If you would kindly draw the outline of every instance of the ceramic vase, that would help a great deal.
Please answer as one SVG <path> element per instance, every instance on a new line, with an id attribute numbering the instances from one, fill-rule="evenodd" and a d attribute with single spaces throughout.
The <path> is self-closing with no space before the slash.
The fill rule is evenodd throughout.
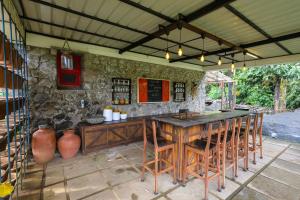
<path id="1" fill-rule="evenodd" d="M 38 130 L 37 131 L 33 133 L 32 140 L 32 150 L 33 156 L 35 161 L 40 164 L 44 164 L 48 162 L 54 158 L 55 151 L 56 147 L 56 139 L 55 132 L 53 129 L 49 128 L 48 129 L 46 125 L 40 125 Z"/>
<path id="2" fill-rule="evenodd" d="M 74 129 L 69 129 L 64 131 L 64 135 L 59 139 L 58 144 L 58 149 L 63 159 L 68 159 L 74 157 L 77 153 L 80 147 L 81 140 L 79 136 L 75 134 L 75 133 Z"/>

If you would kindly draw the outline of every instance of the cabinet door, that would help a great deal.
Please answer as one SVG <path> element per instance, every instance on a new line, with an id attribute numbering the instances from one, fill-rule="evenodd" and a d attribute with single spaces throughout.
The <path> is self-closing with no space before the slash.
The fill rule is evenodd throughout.
<path id="1" fill-rule="evenodd" d="M 84 130 L 84 142 L 83 151 L 85 151 L 87 149 L 98 148 L 102 146 L 106 146 L 107 144 L 107 128 L 103 127 L 89 127 Z"/>
<path id="2" fill-rule="evenodd" d="M 128 140 L 138 140 L 143 138 L 143 124 L 141 123 L 136 123 L 138 124 L 134 124 L 128 125 L 127 130 L 127 136 Z"/>
<path id="3" fill-rule="evenodd" d="M 108 144 L 116 144 L 120 143 L 125 142 L 127 141 L 126 132 L 126 126 L 122 126 L 118 127 L 112 127 L 108 129 Z"/>

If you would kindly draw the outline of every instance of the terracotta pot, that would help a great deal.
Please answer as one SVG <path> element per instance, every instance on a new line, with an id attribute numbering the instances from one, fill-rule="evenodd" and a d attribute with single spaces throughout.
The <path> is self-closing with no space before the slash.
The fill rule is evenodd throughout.
<path id="1" fill-rule="evenodd" d="M 55 148 L 56 150 L 56 139 L 55 132 L 52 128 L 48 128 L 44 125 L 41 125 L 37 131 L 33 134 L 32 141 L 32 151 L 34 158 L 35 161 L 40 164 L 44 164 L 48 162 L 54 158 Z"/>
<path id="2" fill-rule="evenodd" d="M 79 136 L 75 134 L 74 129 L 69 129 L 64 131 L 64 135 L 59 139 L 58 144 L 58 149 L 63 159 L 66 159 L 74 157 L 77 153 L 80 147 L 81 140 Z"/>

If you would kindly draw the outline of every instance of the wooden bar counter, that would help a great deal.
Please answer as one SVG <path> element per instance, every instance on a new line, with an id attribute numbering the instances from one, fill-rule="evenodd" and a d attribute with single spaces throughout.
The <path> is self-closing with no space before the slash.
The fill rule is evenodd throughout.
<path id="1" fill-rule="evenodd" d="M 247 111 L 233 111 L 231 112 L 227 112 L 208 114 L 187 114 L 187 117 L 181 114 L 177 116 L 162 116 L 152 117 L 152 120 L 156 120 L 160 122 L 162 131 L 163 130 L 166 132 L 170 133 L 170 135 L 166 136 L 165 135 L 166 139 L 171 140 L 176 142 L 177 166 L 177 176 L 179 181 L 182 181 L 183 171 L 184 146 L 184 144 L 207 136 L 205 134 L 204 128 L 208 123 L 215 122 L 222 120 L 245 116 L 250 113 Z"/>

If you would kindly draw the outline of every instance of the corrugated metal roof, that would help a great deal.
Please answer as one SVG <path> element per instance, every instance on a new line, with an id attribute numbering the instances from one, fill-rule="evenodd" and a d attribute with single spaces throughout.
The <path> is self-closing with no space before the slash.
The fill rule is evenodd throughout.
<path id="1" fill-rule="evenodd" d="M 13 0 L 19 13 L 23 15 L 20 2 L 23 4 L 26 16 L 32 18 L 93 33 L 107 36 L 115 38 L 116 40 L 99 37 L 99 36 L 61 28 L 28 20 L 24 20 L 26 30 L 63 38 L 67 38 L 109 47 L 120 49 L 144 37 L 148 34 L 158 30 L 159 25 L 166 25 L 170 24 L 166 20 L 130 5 L 117 0 L 47 0 L 46 2 L 92 16 L 128 27 L 127 29 L 118 27 L 113 25 L 51 7 L 27 0 Z M 300 1 L 292 0 L 239 0 L 229 4 L 271 36 L 275 37 L 300 31 Z M 199 18 L 191 22 L 191 24 L 200 28 L 219 37 L 237 45 L 245 44 L 266 39 L 266 37 L 227 9 L 223 7 Z M 133 2 L 151 9 L 173 19 L 178 19 L 178 14 L 188 15 L 194 11 L 207 5 L 214 0 L 165 0 L 161 1 L 153 0 L 133 0 Z M 184 55 L 193 55 L 201 53 L 200 49 L 203 49 L 202 39 L 199 39 L 200 35 L 183 28 L 180 39 L 192 48 L 184 47 Z M 131 51 L 162 57 L 164 57 L 164 51 L 166 47 L 166 41 L 159 39 L 155 39 L 143 44 L 149 47 L 138 46 Z M 248 49 L 259 56 L 264 57 L 268 57 L 284 55 L 288 53 L 273 43 L 254 47 Z M 300 39 L 294 39 L 280 42 L 282 45 L 293 53 L 300 53 Z M 207 51 L 213 51 L 228 47 L 222 45 L 221 48 L 217 42 L 206 38 L 204 48 Z M 177 29 L 170 32 L 168 39 L 175 41 L 179 41 L 179 30 Z M 200 65 L 211 65 L 214 64 L 210 62 L 200 63 L 197 59 L 187 60 L 188 62 Z M 169 41 L 170 51 L 176 52 L 178 47 L 173 43 Z M 217 55 L 207 57 L 208 60 L 216 63 L 218 59 Z M 233 57 L 237 60 L 242 61 L 244 57 L 241 52 Z M 222 58 L 223 63 L 228 63 L 232 61 Z M 246 60 L 255 59 L 247 55 Z M 172 58 L 176 58 L 177 54 L 171 54 Z M 166 38 L 166 35 L 162 35 L 161 38 Z M 134 29 L 138 31 L 128 30 L 128 29 Z M 124 40 L 129 42 L 122 42 Z"/>

